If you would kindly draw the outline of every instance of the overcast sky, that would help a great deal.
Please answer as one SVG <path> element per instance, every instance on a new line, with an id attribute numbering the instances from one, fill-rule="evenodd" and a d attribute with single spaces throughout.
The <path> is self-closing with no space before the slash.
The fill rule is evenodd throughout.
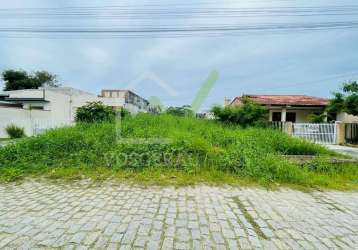
<path id="1" fill-rule="evenodd" d="M 331 92 L 337 89 L 342 81 L 358 79 L 358 28 L 344 29 L 276 33 L 266 32 L 250 32 L 215 37 L 194 35 L 184 38 L 150 38 L 73 39 L 35 38 L 9 38 L 0 32 L 0 69 L 46 70 L 58 75 L 62 85 L 74 87 L 97 94 L 104 88 L 125 88 L 131 84 L 136 83 L 135 91 L 143 97 L 159 96 L 166 105 L 182 105 L 191 103 L 200 86 L 212 70 L 218 70 L 220 77 L 209 95 L 203 107 L 207 108 L 216 103 L 221 104 L 226 96 L 231 98 L 244 94 L 302 94 L 327 97 Z M 196 7 L 204 8 L 208 6 L 213 7 L 257 8 L 301 6 L 342 6 L 353 5 L 357 2 L 353 0 L 330 1 L 280 0 L 254 1 L 199 1 L 197 7 L 194 0 L 189 3 Z M 237 20 L 227 19 L 193 20 L 189 17 L 178 21 L 178 26 L 194 22 L 260 23 L 300 23 L 311 22 L 358 21 L 358 15 L 340 15 L 342 16 L 298 17 L 254 17 Z M 0 8 L 16 8 L 105 6 L 131 3 L 127 2 L 97 0 L 56 1 L 50 0 L 12 0 L 2 2 Z M 53 20 L 46 18 L 38 20 L 13 18 L 1 20 L 0 27 L 54 26 L 59 27 L 70 25 L 96 26 L 123 24 L 121 20 Z M 158 1 L 145 3 L 164 4 L 167 8 L 183 1 Z M 156 83 L 166 84 L 178 94 L 174 96 Z M 154 24 L 162 21 L 145 20 L 138 24 Z M 141 1 L 135 1 L 136 6 L 140 6 Z M 175 18 L 170 24 L 176 24 Z"/>

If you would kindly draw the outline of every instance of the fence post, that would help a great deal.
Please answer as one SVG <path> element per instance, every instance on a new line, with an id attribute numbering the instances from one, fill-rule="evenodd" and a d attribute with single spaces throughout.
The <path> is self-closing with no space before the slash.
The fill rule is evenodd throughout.
<path id="1" fill-rule="evenodd" d="M 340 122 L 336 122 L 336 143 L 339 144 L 344 144 L 346 143 L 345 138 L 345 127 L 346 129 L 345 123 Z"/>
<path id="2" fill-rule="evenodd" d="M 286 133 L 291 136 L 293 135 L 293 123 L 291 122 L 287 122 L 285 123 L 286 127 Z"/>

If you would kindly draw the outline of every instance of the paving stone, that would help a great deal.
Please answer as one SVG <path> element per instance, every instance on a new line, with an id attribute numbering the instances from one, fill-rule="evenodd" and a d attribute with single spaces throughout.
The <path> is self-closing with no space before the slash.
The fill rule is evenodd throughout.
<path id="1" fill-rule="evenodd" d="M 217 244 L 221 244 L 225 243 L 224 239 L 221 233 L 217 232 L 213 232 L 212 235 L 212 236 L 214 240 Z"/>
<path id="2" fill-rule="evenodd" d="M 238 244 L 236 240 L 229 239 L 227 242 L 228 242 L 228 247 L 230 250 L 234 250 L 239 249 Z"/>
<path id="3" fill-rule="evenodd" d="M 147 245 L 147 249 L 150 250 L 156 250 L 160 249 L 160 242 L 158 241 L 152 240 L 151 239 Z"/>
<path id="4" fill-rule="evenodd" d="M 141 237 L 136 238 L 133 245 L 135 247 L 139 247 L 144 248 L 146 243 L 148 240 L 148 238 L 146 237 L 141 236 Z"/>
<path id="5" fill-rule="evenodd" d="M 123 237 L 123 234 L 121 233 L 114 233 L 111 238 L 110 242 L 113 243 L 120 243 Z M 127 242 L 122 242 L 125 243 Z"/>
<path id="6" fill-rule="evenodd" d="M 94 245 L 94 248 L 99 249 L 104 249 L 107 245 L 109 241 L 109 239 L 101 235 L 97 240 Z"/>
<path id="7" fill-rule="evenodd" d="M 192 229 L 191 232 L 191 238 L 194 240 L 199 240 L 201 237 L 200 231 L 197 229 Z"/>
<path id="8" fill-rule="evenodd" d="M 189 241 L 191 237 L 190 232 L 188 229 L 183 228 L 179 228 L 176 233 L 175 235 L 178 240 L 183 241 Z"/>
<path id="9" fill-rule="evenodd" d="M 189 243 L 183 242 L 175 242 L 174 247 L 174 249 L 179 250 L 190 250 L 191 248 Z"/>
<path id="10" fill-rule="evenodd" d="M 164 250 L 171 249 L 173 248 L 174 240 L 174 238 L 169 237 L 165 237 L 163 241 L 162 249 Z"/>
<path id="11" fill-rule="evenodd" d="M 80 244 L 83 239 L 85 238 L 86 234 L 83 232 L 79 232 L 75 234 L 70 241 L 72 243 Z"/>

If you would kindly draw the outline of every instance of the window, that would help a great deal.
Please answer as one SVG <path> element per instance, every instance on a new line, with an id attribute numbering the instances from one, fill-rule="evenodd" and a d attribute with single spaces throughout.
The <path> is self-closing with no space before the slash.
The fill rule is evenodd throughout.
<path id="1" fill-rule="evenodd" d="M 272 121 L 276 122 L 281 121 L 281 112 L 273 112 L 272 115 Z"/>
<path id="2" fill-rule="evenodd" d="M 34 110 L 44 110 L 44 106 L 31 106 L 31 109 Z"/>
<path id="3" fill-rule="evenodd" d="M 291 122 L 295 123 L 296 121 L 296 113 L 294 112 L 287 112 L 286 115 L 286 120 L 287 122 Z"/>

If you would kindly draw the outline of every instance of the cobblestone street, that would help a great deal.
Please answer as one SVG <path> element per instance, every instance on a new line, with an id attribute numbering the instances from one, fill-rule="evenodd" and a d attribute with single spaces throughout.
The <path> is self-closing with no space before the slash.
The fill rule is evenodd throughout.
<path id="1" fill-rule="evenodd" d="M 142 187 L 121 185 L 112 183 L 93 184 L 89 183 L 59 184 L 29 181 L 21 184 L 0 185 L 0 249 L 50 249 L 54 248 L 75 249 L 358 249 L 358 193 L 350 192 L 316 192 L 308 193 L 286 189 L 278 191 L 269 191 L 257 188 L 216 187 L 202 186 L 180 188 Z"/>

